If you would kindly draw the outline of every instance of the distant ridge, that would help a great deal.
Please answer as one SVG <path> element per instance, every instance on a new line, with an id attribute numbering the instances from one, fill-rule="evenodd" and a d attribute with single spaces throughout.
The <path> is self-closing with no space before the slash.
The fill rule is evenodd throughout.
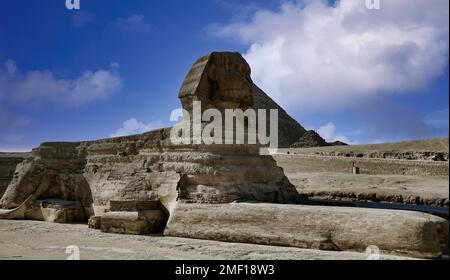
<path id="1" fill-rule="evenodd" d="M 340 146 L 317 147 L 305 148 L 292 148 L 291 152 L 298 154 L 304 154 L 328 156 L 362 157 L 373 158 L 418 160 L 448 161 L 449 155 L 449 138 L 435 138 L 437 139 L 418 140 L 398 142 L 375 144 L 360 145 Z"/>
<path id="2" fill-rule="evenodd" d="M 303 134 L 298 140 L 298 141 L 290 146 L 292 148 L 311 148 L 316 147 L 337 146 L 346 146 L 349 145 L 341 141 L 336 141 L 328 143 L 328 142 L 319 135 L 316 131 L 312 130 L 310 130 Z"/>

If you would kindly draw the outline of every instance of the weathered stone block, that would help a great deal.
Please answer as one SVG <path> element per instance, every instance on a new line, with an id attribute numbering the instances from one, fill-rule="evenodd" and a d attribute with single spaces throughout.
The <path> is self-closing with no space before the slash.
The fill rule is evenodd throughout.
<path id="1" fill-rule="evenodd" d="M 5 192 L 15 173 L 16 167 L 22 161 L 31 156 L 31 153 L 0 153 L 0 200 Z"/>
<path id="2" fill-rule="evenodd" d="M 101 216 L 91 216 L 89 219 L 88 223 L 88 227 L 92 229 L 101 229 Z"/>
<path id="3" fill-rule="evenodd" d="M 319 206 L 291 205 L 256 203 L 252 204 L 246 203 L 219 204 L 211 205 L 179 203 L 170 218 L 164 234 L 170 236 L 237 242 L 331 250 L 342 250 L 365 251 L 368 246 L 374 245 L 384 252 L 421 258 L 437 258 L 441 256 L 441 242 L 448 242 L 444 236 L 448 236 L 448 221 L 439 217 L 417 212 L 390 210 Z"/>
<path id="4" fill-rule="evenodd" d="M 25 212 L 25 218 L 27 219 L 50 222 L 59 223 L 66 223 L 85 222 L 87 218 L 86 217 L 83 207 L 80 202 L 76 201 L 70 201 L 58 199 L 47 199 L 45 200 L 38 200 L 27 208 Z"/>
<path id="5" fill-rule="evenodd" d="M 110 233 L 131 234 L 139 235 L 153 233 L 157 232 L 161 232 L 164 228 L 165 216 L 163 212 L 159 210 L 143 210 L 145 211 L 123 212 L 109 212 L 103 215 L 101 219 L 101 231 Z"/>
<path id="6" fill-rule="evenodd" d="M 158 201 L 121 201 L 114 200 L 110 201 L 110 211 L 114 212 L 121 211 L 133 211 L 152 210 L 157 210 L 161 209 L 161 203 Z"/>

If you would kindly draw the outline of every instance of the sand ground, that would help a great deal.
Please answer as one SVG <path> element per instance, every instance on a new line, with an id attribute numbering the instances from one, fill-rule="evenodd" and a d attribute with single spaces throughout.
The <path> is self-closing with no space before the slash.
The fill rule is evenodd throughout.
<path id="1" fill-rule="evenodd" d="M 32 221 L 14 221 L 0 220 L 0 260 L 64 260 L 69 256 L 66 252 L 66 247 L 72 245 L 79 246 L 81 260 L 193 260 L 303 260 L 364 260 L 368 258 L 368 254 L 353 252 L 339 252 L 283 247 L 221 242 L 214 241 L 167 237 L 159 235 L 147 236 L 120 235 L 103 233 L 97 230 L 89 229 L 85 224 L 56 224 Z M 381 259 L 409 259 L 407 258 L 381 254 Z"/>

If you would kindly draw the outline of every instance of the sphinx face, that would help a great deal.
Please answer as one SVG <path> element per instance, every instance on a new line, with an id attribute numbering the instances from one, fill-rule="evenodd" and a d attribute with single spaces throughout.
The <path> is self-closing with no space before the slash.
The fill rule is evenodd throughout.
<path id="1" fill-rule="evenodd" d="M 201 58 L 193 65 L 185 79 L 179 93 L 180 100 L 184 109 L 191 113 L 192 111 L 193 101 L 200 101 L 202 105 L 202 111 L 214 108 L 222 112 L 226 109 L 247 109 L 253 107 L 253 83 L 250 76 L 251 72 L 250 66 L 240 54 L 235 52 L 214 52 Z"/>
<path id="2" fill-rule="evenodd" d="M 250 77 L 250 68 L 246 61 L 238 54 L 225 56 L 217 55 L 214 59 L 212 69 L 212 74 L 213 73 L 211 81 L 214 83 L 212 95 L 212 99 L 218 109 L 225 109 L 248 108 L 253 106 L 253 100 L 252 81 Z"/>

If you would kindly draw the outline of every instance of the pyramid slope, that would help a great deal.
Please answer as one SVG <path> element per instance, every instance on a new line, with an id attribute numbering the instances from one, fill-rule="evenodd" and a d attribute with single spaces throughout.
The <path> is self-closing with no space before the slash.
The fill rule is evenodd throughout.
<path id="1" fill-rule="evenodd" d="M 303 136 L 306 131 L 296 120 L 289 116 L 287 112 L 272 99 L 263 91 L 257 86 L 253 83 L 254 107 L 256 109 L 278 109 L 279 113 L 278 133 L 279 139 L 278 138 L 279 143 L 278 144 L 279 148 L 287 148 L 296 142 L 297 142 L 300 137 Z"/>

